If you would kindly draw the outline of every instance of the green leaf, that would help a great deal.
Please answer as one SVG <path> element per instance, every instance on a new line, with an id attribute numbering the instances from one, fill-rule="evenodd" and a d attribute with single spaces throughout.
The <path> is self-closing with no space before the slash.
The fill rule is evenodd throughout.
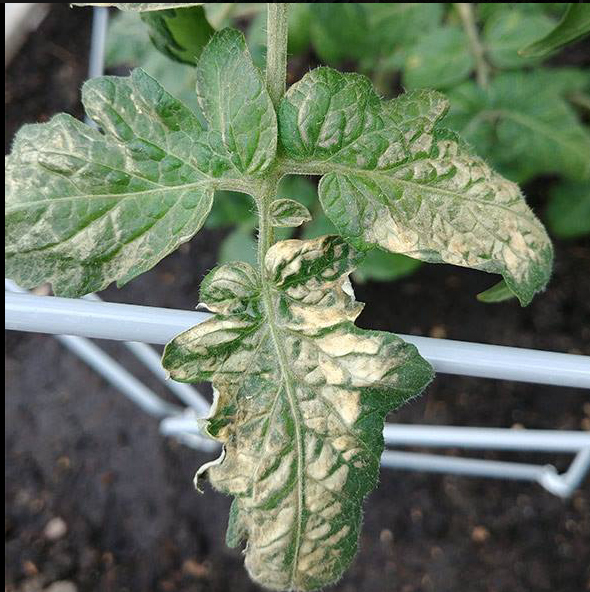
<path id="1" fill-rule="evenodd" d="M 310 7 L 311 15 L 311 38 L 317 54 L 324 63 L 333 64 L 339 63 L 346 59 L 358 59 L 370 51 L 370 38 L 367 34 L 368 26 L 366 12 L 363 6 L 359 3 L 343 3 L 339 4 L 323 3 L 311 3 Z"/>
<path id="2" fill-rule="evenodd" d="M 322 210 L 321 210 L 313 215 L 313 220 L 304 225 L 302 232 L 302 238 L 307 239 L 317 238 L 324 235 L 338 234 L 338 230 Z"/>
<path id="3" fill-rule="evenodd" d="M 137 13 L 129 12 L 119 12 L 109 19 L 109 25 L 106 43 L 105 65 L 110 68 L 119 67 L 127 67 L 131 68 L 140 67 L 148 74 L 159 82 L 167 91 L 186 105 L 205 121 L 200 109 L 195 91 L 196 81 L 196 71 L 194 67 L 171 60 L 156 49 L 150 40 L 147 28 Z"/>
<path id="4" fill-rule="evenodd" d="M 188 137 L 203 133 L 198 119 L 142 71 L 136 70 L 130 78 L 103 77 L 84 84 L 83 98 L 87 111 L 105 131 L 104 135 L 67 115 L 56 115 L 49 123 L 24 126 L 17 135 L 13 150 L 6 163 L 7 192 L 6 199 L 6 274 L 24 287 L 31 287 L 49 281 L 57 294 L 75 296 L 102 289 L 115 280 L 122 284 L 150 268 L 175 248 L 192 237 L 202 225 L 211 207 L 213 192 L 208 170 L 195 166 L 196 151 Z"/>
<path id="5" fill-rule="evenodd" d="M 215 193 L 215 198 L 213 206 L 205 224 L 206 228 L 224 228 L 235 224 L 254 228 L 256 224 L 255 206 L 251 197 L 243 193 L 231 191 L 220 191 Z"/>
<path id="6" fill-rule="evenodd" d="M 582 38 L 590 33 L 590 6 L 586 3 L 570 3 L 562 19 L 554 29 L 537 41 L 521 49 L 519 53 L 525 57 L 545 57 L 564 46 L 572 42 Z"/>
<path id="7" fill-rule="evenodd" d="M 505 301 L 514 298 L 514 294 L 509 288 L 504 280 L 501 281 L 485 291 L 478 294 L 477 299 L 482 302 L 487 303 L 496 303 Z"/>
<path id="8" fill-rule="evenodd" d="M 531 212 L 517 186 L 495 173 L 480 158 L 473 156 L 454 133 L 438 128 L 437 123 L 447 110 L 447 99 L 433 91 L 415 91 L 382 103 L 366 78 L 355 74 L 342 74 L 327 68 L 317 68 L 288 90 L 279 107 L 279 134 L 285 151 L 303 171 L 324 174 L 319 186 L 320 200 L 325 211 L 344 237 L 360 250 L 367 250 L 375 246 L 425 261 L 450 263 L 501 274 L 524 306 L 547 284 L 551 269 L 552 247 L 544 228 Z"/>
<path id="9" fill-rule="evenodd" d="M 477 12 L 478 19 L 485 21 L 495 17 L 499 14 L 514 10 L 515 6 L 518 11 L 530 16 L 541 14 L 545 14 L 552 17 L 558 16 L 563 13 L 563 3 L 558 3 L 520 2 L 515 4 L 511 3 L 478 3 L 475 5 Z"/>
<path id="10" fill-rule="evenodd" d="M 311 41 L 310 36 L 310 32 L 312 16 L 310 10 L 310 5 L 306 3 L 291 3 L 289 7 L 288 18 L 288 50 L 290 54 L 294 55 L 303 53 L 308 50 Z"/>
<path id="11" fill-rule="evenodd" d="M 278 191 L 278 196 L 295 200 L 310 208 L 317 202 L 317 189 L 315 184 L 311 182 L 309 178 L 299 175 L 287 175 L 280 180 Z"/>
<path id="12" fill-rule="evenodd" d="M 409 47 L 415 43 L 416 39 L 432 34 L 440 25 L 445 6 L 441 3 L 360 3 L 366 12 L 367 28 L 364 32 L 370 43 L 371 57 L 381 56 L 383 58 L 387 58 L 401 48 Z"/>
<path id="13" fill-rule="evenodd" d="M 208 434 L 225 445 L 220 459 L 201 468 L 196 476 L 206 475 L 214 487 L 234 496 L 228 538 L 233 545 L 242 537 L 246 539 L 245 564 L 254 581 L 273 589 L 314 590 L 338 579 L 355 555 L 360 528 L 362 499 L 376 486 L 383 443 L 383 422 L 386 414 L 418 394 L 430 381 L 433 371 L 413 347 L 390 333 L 358 329 L 353 323 L 363 307 L 354 300 L 348 277 L 356 259 L 349 246 L 339 237 L 326 237 L 309 241 L 290 240 L 275 244 L 267 252 L 264 268 L 268 283 L 263 287 L 256 271 L 242 262 L 214 269 L 202 283 L 201 299 L 216 316 L 175 338 L 164 350 L 163 364 L 175 380 L 191 382 L 210 379 L 217 393 L 206 427 Z"/>
<path id="14" fill-rule="evenodd" d="M 269 216 L 271 225 L 275 227 L 295 227 L 299 226 L 305 222 L 311 220 L 311 215 L 306 207 L 299 202 L 289 199 L 280 199 L 272 202 L 270 209 Z"/>
<path id="15" fill-rule="evenodd" d="M 155 47 L 165 55 L 173 60 L 192 65 L 196 65 L 199 55 L 215 31 L 208 22 L 202 5 L 189 8 L 142 12 L 141 17 L 142 21 L 150 28 L 149 36 Z"/>
<path id="16" fill-rule="evenodd" d="M 6 274 L 27 288 L 50 281 L 56 294 L 75 296 L 102 289 L 116 279 L 120 286 L 150 268 L 198 231 L 211 208 L 214 188 L 244 183 L 242 173 L 259 174 L 273 159 L 276 146 L 276 121 L 273 108 L 259 73 L 253 68 L 240 32 L 226 30 L 215 35 L 200 59 L 200 94 L 209 126 L 207 130 L 195 114 L 170 95 L 153 79 L 138 69 L 129 78 L 106 77 L 90 80 L 83 87 L 83 100 L 87 113 L 98 123 L 104 134 L 66 115 L 57 115 L 49 123 L 25 126 L 17 135 L 12 153 L 6 160 L 5 256 Z M 217 72 L 217 82 L 230 79 L 240 85 L 240 92 L 216 105 L 209 81 Z"/>
<path id="17" fill-rule="evenodd" d="M 236 261 L 242 261 L 256 266 L 257 254 L 257 247 L 255 239 L 253 237 L 251 229 L 244 227 L 238 227 L 229 234 L 223 241 L 220 247 L 218 259 L 220 263 L 226 263 Z"/>
<path id="18" fill-rule="evenodd" d="M 555 21 L 543 13 L 535 14 L 529 14 L 517 9 L 507 9 L 499 12 L 486 22 L 483 33 L 483 43 L 490 61 L 494 66 L 505 69 L 526 67 L 536 60 L 526 59 L 517 52 L 523 44 L 531 41 L 551 29 Z"/>
<path id="19" fill-rule="evenodd" d="M 563 239 L 570 239 L 579 238 L 590 234 L 590 183 L 565 182 L 558 185 L 550 191 L 550 197 L 545 214 L 550 231 L 556 236 Z"/>
<path id="20" fill-rule="evenodd" d="M 416 39 L 429 34 L 440 22 L 443 12 L 443 4 L 436 3 L 311 3 L 309 9 L 311 13 L 310 34 L 312 43 L 319 57 L 324 63 L 333 65 L 352 59 L 371 63 L 371 68 L 375 67 L 376 60 L 388 59 L 399 50 L 414 44 Z"/>
<path id="21" fill-rule="evenodd" d="M 209 143 L 219 151 L 228 155 L 234 168 L 247 175 L 261 175 L 274 159 L 277 140 L 277 126 L 275 112 L 260 72 L 253 64 L 243 35 L 234 29 L 225 29 L 215 34 L 203 52 L 199 61 L 197 73 L 197 91 L 201 107 L 209 123 Z"/>
<path id="22" fill-rule="evenodd" d="M 580 122 L 575 112 L 565 99 L 565 95 L 584 89 L 588 79 L 586 73 L 565 69 L 555 70 L 540 70 L 533 72 L 508 72 L 497 75 L 490 83 L 487 92 L 470 81 L 450 92 L 451 112 L 448 123 L 470 142 L 482 156 L 488 158 L 505 174 L 522 183 L 536 175 L 554 173 L 580 180 L 590 178 L 590 133 Z"/>
<path id="23" fill-rule="evenodd" d="M 114 7 L 123 11 L 140 12 L 159 11 L 178 8 L 184 8 L 198 6 L 202 6 L 204 3 L 72 3 L 73 6 L 81 6 Z"/>
<path id="24" fill-rule="evenodd" d="M 435 30 L 428 35 L 422 36 L 420 41 L 407 52 L 403 75 L 403 83 L 406 88 L 421 88 L 425 87 L 438 88 L 444 88 L 455 85 L 468 78 L 474 67 L 474 59 L 468 48 L 468 40 L 463 30 L 456 26 L 446 26 Z"/>
<path id="25" fill-rule="evenodd" d="M 369 281 L 392 281 L 404 277 L 413 273 L 416 269 L 422 265 L 421 261 L 400 254 L 392 253 L 379 249 L 373 249 L 367 253 L 365 257 L 353 275 L 354 281 L 362 283 Z"/>

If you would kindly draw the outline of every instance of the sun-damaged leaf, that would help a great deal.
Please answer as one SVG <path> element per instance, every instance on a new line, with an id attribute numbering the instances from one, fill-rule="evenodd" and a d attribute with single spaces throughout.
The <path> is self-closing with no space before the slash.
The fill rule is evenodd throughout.
<path id="1" fill-rule="evenodd" d="M 543 69 L 532 72 L 506 72 L 495 76 L 485 91 L 472 82 L 468 82 L 450 91 L 451 112 L 447 121 L 449 126 L 456 130 L 475 147 L 478 153 L 489 160 L 505 174 L 516 181 L 523 182 L 539 174 L 554 173 L 567 176 L 573 180 L 590 179 L 590 132 L 579 120 L 575 112 L 566 99 L 568 94 L 583 90 L 588 83 L 588 76 L 582 71 L 563 69 L 556 70 Z"/>
<path id="2" fill-rule="evenodd" d="M 196 65 L 199 56 L 209 40 L 215 31 L 208 21 L 202 6 L 194 6 L 189 8 L 173 9 L 158 11 L 149 11 L 141 13 L 141 19 L 149 28 L 149 37 L 157 49 L 173 60 L 192 65 Z"/>
<path id="3" fill-rule="evenodd" d="M 382 432 L 385 415 L 419 393 L 431 379 L 432 370 L 414 348 L 390 333 L 358 329 L 353 323 L 363 306 L 355 301 L 348 278 L 356 257 L 342 238 L 331 236 L 308 241 L 290 240 L 275 244 L 267 252 L 263 272 L 267 278 L 264 286 L 254 269 L 241 262 L 214 269 L 202 283 L 201 298 L 216 317 L 178 336 L 166 348 L 162 362 L 176 381 L 211 380 L 218 394 L 205 430 L 225 446 L 221 459 L 200 469 L 215 487 L 234 496 L 227 540 L 234 546 L 242 538 L 247 540 L 245 566 L 258 583 L 273 589 L 314 590 L 334 581 L 346 569 L 356 550 L 360 526 L 362 498 L 376 485 L 383 442 Z"/>
<path id="4" fill-rule="evenodd" d="M 242 181 L 244 170 L 257 175 L 273 158 L 276 147 L 276 117 L 261 77 L 253 68 L 240 33 L 228 30 L 218 33 L 210 43 L 219 51 L 204 53 L 199 61 L 204 86 L 216 72 L 219 80 L 233 79 L 235 85 L 241 81 L 241 91 L 215 105 L 208 86 L 201 89 L 208 128 L 194 113 L 163 90 L 157 82 L 139 69 L 128 78 L 104 77 L 88 81 L 83 87 L 83 100 L 87 113 L 96 121 L 102 133 L 66 115 L 57 115 L 49 123 L 25 126 L 17 135 L 11 155 L 6 159 L 5 253 L 6 275 L 28 288 L 49 281 L 57 294 L 73 296 L 99 290 L 116 280 L 120 285 L 145 272 L 200 229 L 211 207 L 214 189 Z"/>
<path id="5" fill-rule="evenodd" d="M 269 213 L 271 224 L 276 227 L 296 227 L 307 221 L 311 220 L 311 215 L 306 207 L 302 204 L 296 201 L 289 199 L 280 199 L 274 201 L 271 205 Z"/>
<path id="6" fill-rule="evenodd" d="M 296 161 L 302 171 L 324 174 L 319 186 L 320 200 L 324 209 L 344 237 L 360 250 L 378 247 L 425 261 L 450 263 L 503 275 L 508 285 L 524 306 L 547 283 L 551 269 L 552 246 L 543 227 L 527 206 L 517 186 L 498 175 L 481 159 L 473 155 L 454 133 L 436 126 L 448 108 L 446 98 L 433 91 L 414 91 L 383 103 L 374 92 L 368 79 L 355 74 L 342 74 L 327 68 L 317 68 L 288 90 L 279 108 L 279 135 L 286 154 Z"/>
<path id="7" fill-rule="evenodd" d="M 564 46 L 572 42 L 582 38 L 590 34 L 590 4 L 581 2 L 569 4 L 563 17 L 556 27 L 539 40 L 521 49 L 519 53 L 525 57 L 545 57 Z"/>
<path id="8" fill-rule="evenodd" d="M 158 11 L 178 8 L 182 8 L 198 6 L 202 6 L 204 3 L 72 3 L 73 6 L 86 6 L 109 7 L 114 7 L 124 11 L 139 12 Z"/>
<path id="9" fill-rule="evenodd" d="M 6 274 L 26 288 L 50 281 L 57 294 L 73 296 L 102 289 L 115 280 L 122 284 L 150 268 L 200 228 L 211 207 L 213 192 L 207 162 L 199 158 L 190 137 L 202 135 L 201 125 L 195 116 L 139 69 L 129 78 L 104 77 L 87 82 L 82 92 L 88 113 L 103 127 L 104 134 L 64 114 L 55 116 L 49 123 L 24 126 L 17 135 L 11 155 L 6 159 Z M 198 160 L 206 166 L 196 166 Z"/>

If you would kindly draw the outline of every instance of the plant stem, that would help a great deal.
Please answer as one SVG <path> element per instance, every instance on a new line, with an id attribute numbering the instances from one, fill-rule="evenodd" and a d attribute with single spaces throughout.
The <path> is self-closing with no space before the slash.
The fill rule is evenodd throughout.
<path id="1" fill-rule="evenodd" d="M 485 58 L 484 52 L 484 48 L 480 41 L 473 13 L 473 8 L 471 3 L 455 3 L 455 6 L 461 19 L 464 28 L 468 37 L 471 52 L 475 60 L 476 70 L 476 79 L 478 83 L 482 88 L 487 88 L 489 81 L 489 66 Z"/>
<path id="2" fill-rule="evenodd" d="M 274 235 L 273 228 L 270 222 L 270 217 L 269 212 L 271 203 L 277 194 L 278 182 L 278 177 L 274 176 L 266 179 L 261 183 L 259 191 L 255 197 L 258 209 L 259 222 L 259 226 L 257 250 L 257 257 L 261 272 L 264 276 L 263 269 L 263 264 L 266 253 L 274 241 Z"/>
<path id="3" fill-rule="evenodd" d="M 287 17 L 288 3 L 267 3 L 267 43 L 266 66 L 266 78 L 267 88 L 274 106 L 276 110 L 286 88 L 287 40 Z M 274 239 L 273 227 L 270 222 L 270 206 L 277 194 L 278 185 L 281 175 L 277 168 L 271 167 L 260 184 L 255 194 L 259 219 L 259 228 L 257 252 L 259 266 L 264 277 L 264 258 Z"/>
<path id="4" fill-rule="evenodd" d="M 267 42 L 266 65 L 266 78 L 267 86 L 272 102 L 276 109 L 285 91 L 286 85 L 287 45 L 288 25 L 287 18 L 288 4 L 284 3 L 267 3 Z"/>

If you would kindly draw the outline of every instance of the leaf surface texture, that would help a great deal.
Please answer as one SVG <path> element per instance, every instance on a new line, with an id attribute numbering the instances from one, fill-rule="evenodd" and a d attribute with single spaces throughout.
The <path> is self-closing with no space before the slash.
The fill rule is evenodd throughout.
<path id="1" fill-rule="evenodd" d="M 390 333 L 358 329 L 353 323 L 363 307 L 354 300 L 348 277 L 356 258 L 348 244 L 339 237 L 331 236 L 306 241 L 288 240 L 276 244 L 267 251 L 264 268 L 267 280 L 262 284 L 255 270 L 245 263 L 226 264 L 212 271 L 202 284 L 201 299 L 216 314 L 214 318 L 178 336 L 165 350 L 163 362 L 175 380 L 188 381 L 211 380 L 217 392 L 215 407 L 206 423 L 207 432 L 225 445 L 221 460 L 201 468 L 215 487 L 235 496 L 227 539 L 233 544 L 247 538 L 246 566 L 254 580 L 273 589 L 314 590 L 333 581 L 346 569 L 356 550 L 363 497 L 376 485 L 383 442 L 382 431 L 385 414 L 419 393 L 431 379 L 432 370 L 413 347 Z"/>

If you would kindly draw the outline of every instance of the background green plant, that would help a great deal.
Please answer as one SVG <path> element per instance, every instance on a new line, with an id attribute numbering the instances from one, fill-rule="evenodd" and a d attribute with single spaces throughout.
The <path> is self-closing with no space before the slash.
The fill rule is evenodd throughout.
<path id="1" fill-rule="evenodd" d="M 482 53 L 480 65 L 470 42 L 467 25 L 457 4 L 359 3 L 292 3 L 289 16 L 289 54 L 295 61 L 316 62 L 369 74 L 381 95 L 395 96 L 404 89 L 439 88 L 450 97 L 451 107 L 446 124 L 460 133 L 480 154 L 511 181 L 528 184 L 536 193 L 539 179 L 549 177 L 535 203 L 542 203 L 542 216 L 554 237 L 570 240 L 590 234 L 590 133 L 587 122 L 590 116 L 590 76 L 586 68 L 559 65 L 548 50 L 540 56 L 524 57 L 518 52 L 556 29 L 567 7 L 560 3 L 480 4 L 467 5 Z M 194 90 L 195 74 L 190 60 L 177 57 L 183 46 L 172 41 L 172 50 L 161 45 L 172 36 L 147 24 L 136 13 L 120 12 L 111 21 L 107 50 L 107 67 L 141 66 L 170 92 L 199 112 Z M 206 227 L 230 229 L 219 250 L 219 262 L 255 259 L 254 231 L 256 220 L 247 196 L 240 194 L 230 194 L 216 201 Z M 230 24 L 244 27 L 254 62 L 264 68 L 266 35 L 264 5 L 220 3 L 192 9 L 202 21 L 200 30 L 209 31 Z M 279 239 L 294 236 L 309 238 L 332 232 L 334 227 L 319 207 L 314 183 L 305 177 L 283 179 L 280 196 L 298 200 L 311 210 L 314 219 L 299 229 L 279 229 Z M 356 281 L 396 279 L 412 272 L 421 265 L 421 261 L 375 249 L 368 254 L 353 276 Z M 168 23 L 175 23 L 175 14 L 188 10 L 169 11 Z M 150 37 L 163 52 L 158 52 L 150 41 Z M 485 84 L 480 80 L 482 68 L 485 72 Z M 199 50 L 192 44 L 195 58 Z"/>

